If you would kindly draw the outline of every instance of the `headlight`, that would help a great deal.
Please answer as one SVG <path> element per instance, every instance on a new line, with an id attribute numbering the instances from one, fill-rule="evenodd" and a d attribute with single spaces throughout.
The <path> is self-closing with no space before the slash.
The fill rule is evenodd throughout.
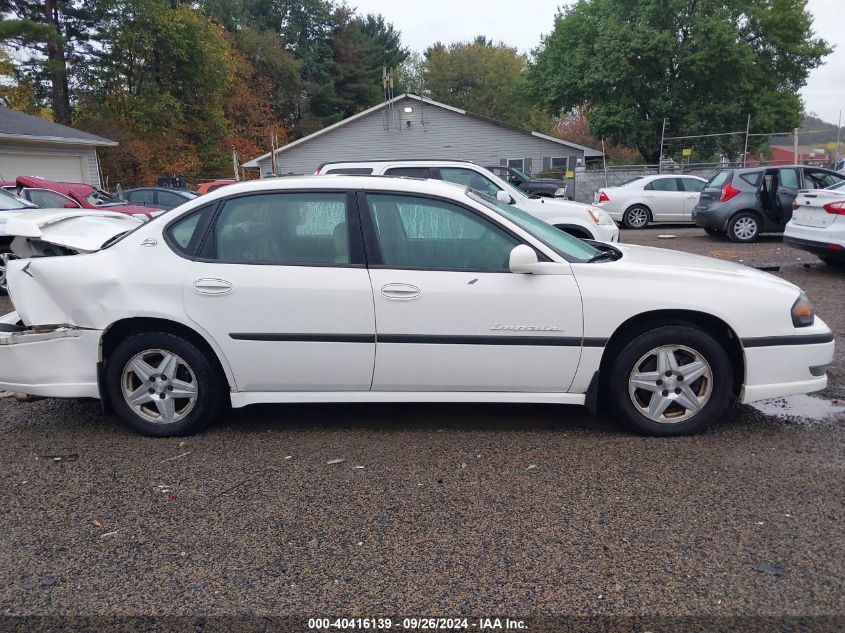
<path id="1" fill-rule="evenodd" d="M 814 311 L 811 303 L 803 292 L 792 306 L 791 313 L 792 322 L 795 327 L 806 327 L 814 324 Z"/>
<path id="2" fill-rule="evenodd" d="M 606 226 L 613 225 L 614 222 L 607 212 L 602 209 L 594 207 L 588 207 L 587 211 L 591 218 L 597 225 Z"/>
<path id="3" fill-rule="evenodd" d="M 563 187 L 562 188 L 558 188 L 555 190 L 553 195 L 556 197 L 565 197 L 566 195 L 566 189 L 567 188 Z"/>

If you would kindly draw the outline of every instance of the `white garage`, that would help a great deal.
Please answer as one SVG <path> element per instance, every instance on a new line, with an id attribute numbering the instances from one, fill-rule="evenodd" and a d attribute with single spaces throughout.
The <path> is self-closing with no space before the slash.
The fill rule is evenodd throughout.
<path id="1" fill-rule="evenodd" d="M 38 176 L 49 180 L 69 182 L 81 182 L 101 187 L 100 174 L 96 148 L 103 146 L 116 146 L 116 142 L 22 113 L 0 107 L 0 181 L 10 182 L 19 176 Z"/>

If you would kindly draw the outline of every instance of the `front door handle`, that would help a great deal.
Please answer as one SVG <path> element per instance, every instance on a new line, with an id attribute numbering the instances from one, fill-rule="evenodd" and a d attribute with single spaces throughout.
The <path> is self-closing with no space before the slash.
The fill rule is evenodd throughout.
<path id="1" fill-rule="evenodd" d="M 415 298 L 420 295 L 420 289 L 414 285 L 398 283 L 390 283 L 381 287 L 381 294 L 385 297 L 389 299 L 405 300 Z"/>
<path id="2" fill-rule="evenodd" d="M 193 283 L 193 287 L 196 292 L 200 294 L 211 295 L 220 295 L 225 294 L 231 291 L 233 287 L 231 283 L 225 280 L 214 278 L 203 278 L 197 280 Z"/>

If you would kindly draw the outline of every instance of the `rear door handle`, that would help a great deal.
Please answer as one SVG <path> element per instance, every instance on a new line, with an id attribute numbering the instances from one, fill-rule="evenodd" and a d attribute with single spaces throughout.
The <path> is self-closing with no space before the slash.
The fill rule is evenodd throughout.
<path id="1" fill-rule="evenodd" d="M 416 298 L 421 292 L 419 288 L 410 284 L 392 283 L 382 286 L 381 293 L 386 298 L 391 299 L 404 300 Z"/>
<path id="2" fill-rule="evenodd" d="M 214 278 L 204 278 L 196 280 L 193 284 L 194 291 L 200 294 L 211 295 L 220 295 L 225 294 L 231 291 L 233 287 L 231 283 L 225 280 Z"/>

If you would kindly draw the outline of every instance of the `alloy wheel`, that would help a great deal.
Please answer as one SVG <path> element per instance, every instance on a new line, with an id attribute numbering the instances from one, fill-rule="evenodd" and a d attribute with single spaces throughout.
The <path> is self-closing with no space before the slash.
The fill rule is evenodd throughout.
<path id="1" fill-rule="evenodd" d="M 8 261 L 16 257 L 11 253 L 0 253 L 0 288 L 3 292 L 7 292 L 8 288 L 7 279 L 7 267 Z"/>
<path id="2" fill-rule="evenodd" d="M 198 383 L 193 370 L 180 356 L 162 349 L 152 349 L 139 352 L 127 362 L 122 372 L 121 385 L 122 394 L 127 405 L 138 415 L 145 420 L 157 424 L 171 424 L 184 418 L 192 411 L 197 402 L 198 392 Z"/>
<path id="3" fill-rule="evenodd" d="M 679 345 L 668 345 L 656 348 L 643 355 L 634 366 L 630 374 L 628 384 L 630 398 L 637 410 L 645 417 L 658 423 L 675 424 L 691 418 L 703 408 L 710 398 L 713 388 L 713 375 L 709 363 L 700 353 L 688 347 Z"/>
<path id="4" fill-rule="evenodd" d="M 628 222 L 632 228 L 643 228 L 648 222 L 648 212 L 643 208 L 637 207 L 628 211 Z"/>

